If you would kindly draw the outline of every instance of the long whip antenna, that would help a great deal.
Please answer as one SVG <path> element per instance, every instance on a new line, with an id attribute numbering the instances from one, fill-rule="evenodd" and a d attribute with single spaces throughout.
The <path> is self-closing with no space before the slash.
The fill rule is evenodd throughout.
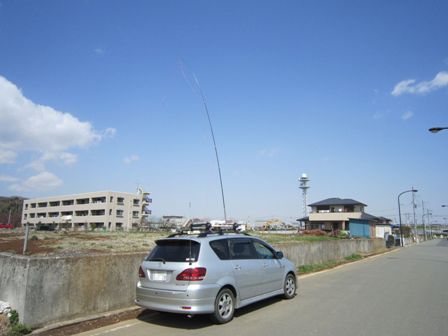
<path id="1" fill-rule="evenodd" d="M 227 223 L 227 218 L 225 200 L 223 184 L 221 171 L 219 157 L 215 137 L 213 128 L 208 107 L 206 99 L 198 80 L 194 73 L 192 73 L 195 83 L 197 89 L 201 98 L 206 114 L 209 125 L 211 135 L 214 147 L 215 154 L 217 165 L 219 177 L 221 191 L 222 201 L 224 216 L 225 223 Z M 183 68 L 182 66 L 181 69 L 184 77 L 188 84 L 192 87 L 193 91 L 195 91 L 189 80 L 188 80 Z"/>

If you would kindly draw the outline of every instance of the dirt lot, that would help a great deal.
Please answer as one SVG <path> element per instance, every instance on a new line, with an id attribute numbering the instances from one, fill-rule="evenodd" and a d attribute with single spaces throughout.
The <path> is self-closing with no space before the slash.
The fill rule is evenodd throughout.
<path id="1" fill-rule="evenodd" d="M 84 255 L 94 253 L 129 252 L 148 252 L 154 245 L 154 241 L 159 238 L 168 236 L 168 232 L 130 232 L 90 231 L 86 232 L 82 231 L 37 231 L 31 230 L 29 236 L 28 245 L 26 255 L 41 256 L 63 256 Z M 250 231 L 251 235 L 258 236 L 271 244 L 302 241 L 303 242 L 310 242 L 318 240 L 332 240 L 337 238 L 325 236 L 304 235 L 300 235 L 296 233 L 290 234 L 265 233 L 257 231 Z M 23 254 L 24 236 L 23 230 L 0 229 L 0 252 L 6 252 L 18 254 Z"/>
<path id="2" fill-rule="evenodd" d="M 128 252 L 145 252 L 150 250 L 154 244 L 154 240 L 167 235 L 160 233 L 135 233 L 113 232 L 54 232 L 30 231 L 26 255 L 41 256 L 49 256 L 80 255 L 95 253 Z M 17 254 L 23 254 L 24 239 L 24 232 L 7 230 L 0 230 L 0 252 L 7 252 Z"/>

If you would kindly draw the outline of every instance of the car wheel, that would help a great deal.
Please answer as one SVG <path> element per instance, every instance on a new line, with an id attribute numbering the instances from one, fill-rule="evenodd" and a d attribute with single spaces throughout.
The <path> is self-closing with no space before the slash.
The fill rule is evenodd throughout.
<path id="1" fill-rule="evenodd" d="M 284 293 L 283 295 L 285 299 L 290 299 L 294 297 L 296 293 L 296 278 L 293 273 L 289 273 L 286 277 L 284 283 Z"/>
<path id="2" fill-rule="evenodd" d="M 232 320 L 233 318 L 235 307 L 235 298 L 232 291 L 227 288 L 223 288 L 218 294 L 215 300 L 214 311 L 211 317 L 213 321 L 219 324 L 223 324 L 228 322 Z"/>

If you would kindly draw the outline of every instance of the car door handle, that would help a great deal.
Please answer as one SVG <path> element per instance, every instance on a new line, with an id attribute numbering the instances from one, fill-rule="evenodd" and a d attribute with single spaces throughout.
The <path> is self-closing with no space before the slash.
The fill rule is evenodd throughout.
<path id="1" fill-rule="evenodd" d="M 241 266 L 237 265 L 233 267 L 235 268 L 233 269 L 237 270 L 241 270 Z"/>

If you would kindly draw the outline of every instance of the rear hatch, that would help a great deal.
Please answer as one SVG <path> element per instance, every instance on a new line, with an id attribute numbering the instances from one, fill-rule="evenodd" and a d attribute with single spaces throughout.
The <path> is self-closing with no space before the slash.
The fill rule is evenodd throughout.
<path id="1" fill-rule="evenodd" d="M 142 287 L 162 290 L 179 291 L 186 290 L 189 283 L 186 277 L 178 276 L 187 269 L 194 268 L 193 263 L 197 262 L 200 249 L 200 243 L 190 239 L 162 239 L 156 241 L 156 245 L 149 255 L 144 261 L 141 266 L 141 270 L 144 274 L 144 277 L 140 276 L 140 282 Z"/>

